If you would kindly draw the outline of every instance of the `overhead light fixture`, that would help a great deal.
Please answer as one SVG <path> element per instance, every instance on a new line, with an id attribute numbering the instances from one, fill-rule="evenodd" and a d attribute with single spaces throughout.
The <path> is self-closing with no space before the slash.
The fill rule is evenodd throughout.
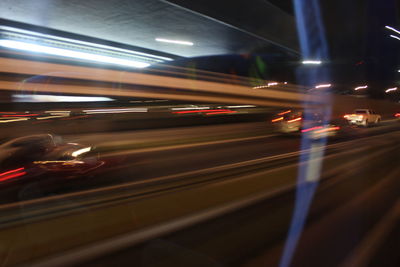
<path id="1" fill-rule="evenodd" d="M 80 60 L 84 60 L 92 62 L 109 64 L 137 68 L 145 68 L 153 64 L 173 60 L 171 58 L 125 49 L 92 43 L 34 32 L 8 27 L 0 26 L 0 47 L 54 56 L 65 58 L 71 58 Z"/>
<path id="2" fill-rule="evenodd" d="M 39 94 L 41 95 L 23 94 L 13 94 L 12 97 L 13 98 L 13 102 L 93 102 L 110 101 L 114 101 L 114 99 L 108 97 L 92 96 L 82 96 L 50 95 L 45 95 Z"/>
<path id="3" fill-rule="evenodd" d="M 302 64 L 309 65 L 318 65 L 322 63 L 322 61 L 318 60 L 306 60 L 302 61 Z"/>
<path id="4" fill-rule="evenodd" d="M 389 36 L 395 39 L 400 40 L 400 37 L 393 35 L 391 35 Z"/>
<path id="5" fill-rule="evenodd" d="M 192 46 L 195 44 L 193 43 L 188 41 L 176 40 L 167 39 L 161 38 L 155 38 L 156 41 L 161 42 L 176 44 L 183 45 Z"/>
<path id="6" fill-rule="evenodd" d="M 399 31 L 396 29 L 390 26 L 385 26 L 385 28 L 395 32 L 398 34 L 400 34 L 400 31 Z"/>

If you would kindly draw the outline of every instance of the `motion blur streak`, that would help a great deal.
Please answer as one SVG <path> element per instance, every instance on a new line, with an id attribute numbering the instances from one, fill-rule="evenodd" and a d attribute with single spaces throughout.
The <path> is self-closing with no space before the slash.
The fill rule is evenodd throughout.
<path id="1" fill-rule="evenodd" d="M 224 109 L 206 109 L 204 110 L 194 110 L 182 111 L 172 112 L 175 114 L 184 114 L 195 113 L 212 112 L 230 112 L 230 110 Z"/>
<path id="2" fill-rule="evenodd" d="M 40 114 L 26 114 L 20 115 L 17 114 L 13 115 L 0 115 L 3 117 L 28 117 L 37 116 Z"/>
<path id="3" fill-rule="evenodd" d="M 207 115 L 222 114 L 227 114 L 236 113 L 236 111 L 222 111 L 218 112 L 211 112 L 205 114 Z"/>
<path id="4" fill-rule="evenodd" d="M 314 65 L 318 65 L 322 63 L 322 61 L 318 60 L 306 60 L 302 61 L 302 64 L 308 65 L 306 64 Z"/>
<path id="5" fill-rule="evenodd" d="M 368 88 L 368 86 L 366 85 L 364 86 L 360 86 L 355 88 L 354 90 L 357 90 L 355 91 Z"/>
<path id="6" fill-rule="evenodd" d="M 82 154 L 85 153 L 89 152 L 91 149 L 91 147 L 86 147 L 75 151 L 71 154 L 73 157 L 77 157 Z"/>
<path id="7" fill-rule="evenodd" d="M 287 114 L 291 112 L 291 110 L 289 110 L 279 113 L 278 114 L 278 115 L 282 115 Z"/>
<path id="8" fill-rule="evenodd" d="M 8 48 L 27 51 L 47 54 L 65 57 L 80 59 L 112 64 L 138 68 L 144 68 L 150 66 L 150 64 L 142 62 L 135 61 L 123 59 L 100 55 L 92 54 L 70 50 L 51 47 L 49 46 L 44 46 L 30 43 L 26 43 L 17 41 L 9 40 L 0 40 L 0 46 L 6 47 Z"/>
<path id="9" fill-rule="evenodd" d="M 288 106 L 299 107 L 301 101 L 307 97 L 305 93 L 271 90 L 267 89 L 258 91 L 249 90 L 248 86 L 229 84 L 223 84 L 223 87 L 220 83 L 198 80 L 193 80 L 140 73 L 103 69 L 96 68 L 96 71 L 89 67 L 71 66 L 42 62 L 33 62 L 24 60 L 4 58 L 0 67 L 0 72 L 17 73 L 22 73 L 32 75 L 42 75 L 46 72 L 46 76 L 53 77 L 80 79 L 99 82 L 115 82 L 122 85 L 119 90 L 112 90 L 108 87 L 94 86 L 85 86 L 43 83 L 23 83 L 21 87 L 21 82 L 0 81 L 0 87 L 4 90 L 18 91 L 35 90 L 38 92 L 53 92 L 71 94 L 80 94 L 110 96 L 125 96 L 182 100 L 204 101 L 209 102 L 239 104 L 247 103 L 255 105 Z M 164 89 L 155 91 L 150 88 L 143 90 L 137 90 L 130 87 L 126 88 L 123 84 L 145 85 L 153 87 L 160 87 Z M 227 95 L 223 96 L 214 94 L 209 96 L 197 95 L 204 92 L 215 93 L 223 93 Z M 318 95 L 312 98 L 315 104 L 319 103 Z M 183 90 L 171 92 L 169 88 L 181 89 Z M 192 94 L 187 94 L 188 90 Z"/>
<path id="10" fill-rule="evenodd" d="M 285 118 L 282 117 L 277 118 L 270 121 L 272 122 L 276 122 L 281 121 Z"/>
<path id="11" fill-rule="evenodd" d="M 321 84 L 314 87 L 318 89 L 319 88 L 327 88 L 331 87 L 331 84 Z"/>
<path id="12" fill-rule="evenodd" d="M 385 91 L 387 93 L 392 91 L 396 91 L 397 89 L 397 87 L 393 87 L 395 88 L 390 88 Z"/>
<path id="13" fill-rule="evenodd" d="M 148 109 L 146 108 L 127 108 L 125 109 L 106 109 L 88 110 L 84 110 L 85 113 L 90 114 L 94 114 L 111 113 L 123 113 L 140 112 L 148 112 Z"/>
<path id="14" fill-rule="evenodd" d="M 394 28 L 390 26 L 385 26 L 385 28 L 393 31 L 399 34 L 400 34 L 400 31 L 399 31 Z"/>
<path id="15" fill-rule="evenodd" d="M 295 205 L 291 221 L 283 251 L 279 265 L 281 267 L 289 267 L 290 265 L 306 221 L 310 206 L 318 184 L 322 162 L 325 150 L 326 138 L 322 138 L 313 143 L 306 135 L 302 135 L 301 150 L 310 150 L 310 154 L 302 154 L 300 158 L 300 167 L 298 171 Z M 310 59 L 322 59 L 324 62 L 329 60 L 328 47 L 320 8 L 318 0 L 293 0 L 298 34 L 300 42 L 301 53 L 304 59 L 303 65 Z M 324 68 L 298 68 L 297 77 L 297 83 L 309 86 L 326 82 L 330 80 L 328 74 Z M 327 121 L 331 116 L 330 96 L 324 95 L 320 102 L 324 104 L 318 112 L 322 114 L 323 124 L 327 124 Z M 304 117 L 306 121 L 313 121 L 311 107 L 308 101 L 304 103 Z M 312 63 L 321 64 L 322 61 Z"/>
<path id="16" fill-rule="evenodd" d="M 167 39 L 161 38 L 156 38 L 155 40 L 159 42 L 171 43 L 173 44 L 186 45 L 191 46 L 195 45 L 193 43 L 188 41 L 174 40 Z"/>
<path id="17" fill-rule="evenodd" d="M 20 118 L 18 119 L 12 119 L 0 120 L 0 123 L 7 123 L 12 122 L 25 121 L 29 119 L 27 118 Z"/>
<path id="18" fill-rule="evenodd" d="M 304 129 L 300 132 L 304 132 L 302 133 L 307 132 L 315 130 L 324 128 L 321 126 L 315 126 L 317 127 L 307 128 L 309 129 Z"/>
<path id="19" fill-rule="evenodd" d="M 389 36 L 395 39 L 400 40 L 400 37 L 392 35 Z"/>
<path id="20" fill-rule="evenodd" d="M 12 178 L 16 178 L 22 176 L 26 174 L 26 172 L 19 172 L 22 171 L 26 168 L 23 167 L 21 168 L 20 168 L 12 170 L 2 173 L 0 173 L 0 182 L 12 179 Z"/>
<path id="21" fill-rule="evenodd" d="M 302 118 L 300 117 L 290 120 L 288 120 L 288 123 L 290 123 L 302 120 Z"/>
<path id="22" fill-rule="evenodd" d="M 329 128 L 328 128 L 316 131 L 315 133 L 322 133 L 331 131 L 335 131 L 340 129 L 340 127 L 331 127 Z"/>

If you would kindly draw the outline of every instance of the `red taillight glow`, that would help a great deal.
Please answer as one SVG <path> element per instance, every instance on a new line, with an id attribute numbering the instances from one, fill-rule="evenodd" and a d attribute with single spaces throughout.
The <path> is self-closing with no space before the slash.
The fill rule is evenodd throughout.
<path id="1" fill-rule="evenodd" d="M 6 172 L 0 173 L 0 182 L 4 181 L 18 177 L 22 176 L 26 174 L 27 173 L 22 170 L 26 169 L 23 167 L 21 168 L 20 168 L 12 170 Z"/>
<path id="2" fill-rule="evenodd" d="M 289 110 L 285 111 L 277 114 L 279 115 L 283 115 L 291 112 L 291 110 Z"/>
<path id="3" fill-rule="evenodd" d="M 393 116 L 397 117 L 400 117 L 400 113 L 397 113 Z"/>
<path id="4" fill-rule="evenodd" d="M 304 129 L 300 132 L 307 132 L 319 129 L 324 128 L 321 126 L 317 126 L 315 127 L 310 128 L 306 129 Z"/>
<path id="5" fill-rule="evenodd" d="M 277 118 L 270 121 L 274 123 L 275 122 L 281 121 L 285 118 L 282 117 L 278 117 L 280 118 Z"/>
<path id="6" fill-rule="evenodd" d="M 316 131 L 315 133 L 322 133 L 326 132 L 339 130 L 341 128 L 338 126 L 334 127 L 332 127 Z"/>
<path id="7" fill-rule="evenodd" d="M 302 120 L 302 118 L 300 117 L 290 120 L 288 120 L 288 123 L 290 123 Z"/>

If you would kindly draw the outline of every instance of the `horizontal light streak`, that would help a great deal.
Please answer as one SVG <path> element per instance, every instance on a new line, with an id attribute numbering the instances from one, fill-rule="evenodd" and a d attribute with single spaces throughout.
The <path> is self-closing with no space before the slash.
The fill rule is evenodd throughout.
<path id="1" fill-rule="evenodd" d="M 176 40 L 161 38 L 155 38 L 156 41 L 160 42 L 176 44 L 182 45 L 193 46 L 194 44 L 193 42 L 180 40 Z"/>
<path id="2" fill-rule="evenodd" d="M 93 102 L 114 101 L 113 99 L 108 97 L 90 96 L 71 96 L 51 95 L 47 95 L 43 94 L 39 95 L 25 94 L 15 94 L 11 96 L 14 100 L 14 102 Z"/>
<path id="3" fill-rule="evenodd" d="M 179 110 L 177 111 L 182 110 L 197 110 L 210 109 L 210 107 L 182 107 L 180 108 L 171 108 L 171 110 Z"/>
<path id="4" fill-rule="evenodd" d="M 70 50 L 66 49 L 58 48 L 36 44 L 17 41 L 11 40 L 0 40 L 0 46 L 13 49 L 46 54 L 64 57 L 77 59 L 81 59 L 91 61 L 102 63 L 106 63 L 130 67 L 141 68 L 145 68 L 151 65 L 150 64 L 142 62 L 113 57 L 95 54 L 91 54 L 83 52 Z"/>
<path id="5" fill-rule="evenodd" d="M 390 26 L 385 26 L 385 28 L 395 32 L 399 34 L 400 34 L 400 31 L 399 31 L 396 29 Z"/>
<path id="6" fill-rule="evenodd" d="M 248 108 L 257 107 L 254 105 L 237 105 L 233 106 L 225 106 L 228 108 Z"/>
<path id="7" fill-rule="evenodd" d="M 302 61 L 302 64 L 309 65 L 318 65 L 322 63 L 322 61 L 318 60 L 306 60 Z"/>
<path id="8" fill-rule="evenodd" d="M 314 87 L 317 89 L 320 88 L 328 88 L 332 86 L 331 84 L 321 84 Z"/>
<path id="9" fill-rule="evenodd" d="M 395 39 L 400 40 L 400 37 L 394 35 L 390 35 L 390 37 Z"/>
<path id="10" fill-rule="evenodd" d="M 91 151 L 91 147 L 86 147 L 81 149 L 80 149 L 73 152 L 70 154 L 74 157 L 77 157 L 82 154 Z"/>
<path id="11" fill-rule="evenodd" d="M 359 86 L 353 89 L 357 91 L 358 90 L 360 90 L 368 88 L 368 86 L 367 85 L 363 86 Z"/>
<path id="12" fill-rule="evenodd" d="M 283 121 L 284 117 L 280 117 L 272 120 L 270 121 L 272 122 L 275 123 L 273 122 Z"/>
<path id="13" fill-rule="evenodd" d="M 19 118 L 17 119 L 12 119 L 0 120 L 0 123 L 7 123 L 12 122 L 25 121 L 29 119 L 27 118 Z"/>
<path id="14" fill-rule="evenodd" d="M 397 89 L 397 87 L 393 87 L 395 88 L 390 88 L 384 91 L 386 92 L 386 93 L 394 91 L 398 90 Z"/>
<path id="15" fill-rule="evenodd" d="M 88 114 L 101 114 L 106 113 L 104 114 L 111 113 L 129 113 L 140 112 L 140 113 L 144 112 L 148 112 L 148 109 L 146 108 L 128 108 L 124 109 L 102 109 L 88 110 L 84 110 L 82 111 Z"/>

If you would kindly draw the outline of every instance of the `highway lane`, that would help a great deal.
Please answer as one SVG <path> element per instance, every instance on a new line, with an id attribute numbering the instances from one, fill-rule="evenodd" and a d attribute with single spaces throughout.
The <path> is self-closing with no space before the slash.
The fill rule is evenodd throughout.
<path id="1" fill-rule="evenodd" d="M 123 150 L 120 146 L 116 146 L 115 150 L 100 154 L 100 159 L 106 162 L 104 166 L 84 176 L 70 178 L 46 175 L 19 183 L 2 186 L 2 192 L 1 203 L 7 203 L 21 201 L 53 195 L 92 189 L 129 182 L 145 180 L 179 174 L 262 158 L 298 151 L 300 147 L 300 138 L 295 136 L 281 136 L 273 133 L 266 123 L 242 123 L 227 125 L 192 127 L 182 128 L 118 133 L 114 134 L 89 135 L 79 136 L 68 136 L 67 141 L 83 141 L 88 144 L 92 138 L 94 145 L 100 146 L 105 142 L 115 144 L 115 139 L 124 144 L 134 139 L 135 143 L 148 142 L 158 146 L 145 148 Z M 352 135 L 330 140 L 330 144 L 390 131 L 398 128 L 397 123 L 379 127 L 365 128 L 351 128 Z M 186 137 L 192 138 L 190 143 L 174 145 L 174 140 L 179 140 Z M 164 140 L 170 138 L 166 144 L 173 144 L 166 146 L 159 146 L 155 141 Z M 248 135 L 252 133 L 258 133 L 254 136 Z M 229 132 L 230 138 L 226 139 Z"/>
<path id="2" fill-rule="evenodd" d="M 9 263 L 22 261 L 66 249 L 77 250 L 79 255 L 85 255 L 87 249 L 83 249 L 79 245 L 110 237 L 118 239 L 123 238 L 122 242 L 132 235 L 129 231 L 140 230 L 140 232 L 133 232 L 133 236 L 139 236 L 139 240 L 143 240 L 143 235 L 154 234 L 153 228 L 161 227 L 158 233 L 164 228 L 161 222 L 168 222 L 169 227 L 185 224 L 193 220 L 197 221 L 205 217 L 210 219 L 220 215 L 226 204 L 230 211 L 238 209 L 236 202 L 241 203 L 244 197 L 246 206 L 262 200 L 262 205 L 255 209 L 246 209 L 234 214 L 233 217 L 223 218 L 215 225 L 213 220 L 204 224 L 212 223 L 211 228 L 203 229 L 203 225 L 195 226 L 196 232 L 190 231 L 178 236 L 172 234 L 170 239 L 162 238 L 161 248 L 170 247 L 167 251 L 175 250 L 173 243 L 179 245 L 176 254 L 197 253 L 199 257 L 230 265 L 237 262 L 244 262 L 263 255 L 265 249 L 278 245 L 286 231 L 291 209 L 292 190 L 295 182 L 297 165 L 295 161 L 276 166 L 267 165 L 255 172 L 250 169 L 243 173 L 227 172 L 219 179 L 192 185 L 192 177 L 188 175 L 186 185 L 177 182 L 168 187 L 164 185 L 156 186 L 154 191 L 140 190 L 134 195 L 123 196 L 134 190 L 127 188 L 118 192 L 114 200 L 106 199 L 104 195 L 94 194 L 92 200 L 83 195 L 55 198 L 50 198 L 45 202 L 33 206 L 27 202 L 15 205 L 11 215 L 2 205 L 2 219 L 8 215 L 17 216 L 19 221 L 10 221 L 3 225 L 4 229 L 0 229 L 6 244 L 14 244 L 22 232 L 29 232 L 24 241 L 12 250 L 14 254 L 9 256 Z M 388 159 L 382 152 L 395 150 L 398 136 L 393 133 L 383 137 L 379 136 L 351 141 L 340 142 L 337 152 L 325 158 L 324 167 L 326 171 L 323 179 L 327 183 L 357 179 L 350 185 L 343 187 L 351 190 L 340 189 L 339 195 L 322 193 L 326 197 L 327 203 L 318 208 L 317 217 L 325 214 L 324 210 L 331 209 L 329 200 L 334 199 L 339 203 L 346 203 L 361 187 L 352 185 L 363 185 L 364 190 L 385 175 L 398 162 L 396 157 L 389 157 L 390 164 L 385 164 Z M 118 257 L 121 266 L 139 261 L 144 254 L 149 255 L 146 261 L 151 260 L 158 251 L 159 243 L 155 240 L 144 244 L 145 253 L 141 250 L 137 253 L 129 249 L 125 256 Z M 104 254 L 97 264 L 116 260 L 115 255 Z M 100 248 L 89 250 L 90 254 L 108 247 L 99 242 Z M 44 228 L 50 239 L 42 240 L 40 234 Z M 34 251 L 30 250 L 31 244 L 37 244 L 38 239 L 41 243 Z M 65 240 L 57 245 L 48 246 L 55 240 Z M 299 142 L 294 138 L 282 138 L 289 142 Z M 359 169 L 365 162 L 372 167 Z M 366 174 L 377 175 L 363 180 Z M 118 251 L 117 256 L 121 255 L 125 251 Z M 194 219 L 180 218 L 184 215 Z M 375 131 L 378 127 L 365 130 Z M 165 239 L 168 245 L 162 245 Z M 247 202 L 247 198 L 255 200 Z"/>
<path id="3" fill-rule="evenodd" d="M 145 267 L 150 266 L 244 266 L 248 267 L 263 266 L 278 266 L 281 259 L 285 239 L 293 211 L 294 191 L 289 191 L 237 211 L 174 233 L 167 234 L 132 247 L 119 250 L 113 253 L 103 255 L 93 261 L 84 262 L 82 266 L 99 266 L 113 262 L 119 266 L 130 266 L 134 264 Z M 353 168 L 344 167 L 341 175 L 327 176 L 319 186 L 311 206 L 305 229 L 291 266 L 336 266 L 347 263 L 347 259 L 353 256 L 352 252 L 377 225 L 398 198 L 399 179 L 398 156 L 399 147 L 394 145 L 386 153 L 375 153 L 371 151 L 363 156 L 358 156 L 354 161 Z M 378 255 L 381 259 L 390 254 L 396 260 L 396 247 L 389 247 Z M 374 266 L 381 266 L 378 261 Z M 373 249 L 370 253 L 378 253 Z"/>

